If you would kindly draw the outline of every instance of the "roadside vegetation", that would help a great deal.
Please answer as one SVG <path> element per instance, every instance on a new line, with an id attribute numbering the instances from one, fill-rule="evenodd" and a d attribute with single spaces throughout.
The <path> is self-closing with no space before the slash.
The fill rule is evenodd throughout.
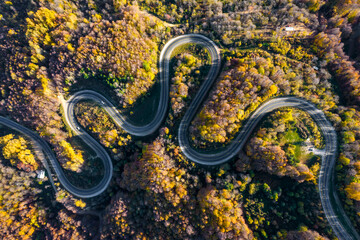
<path id="1" fill-rule="evenodd" d="M 272 97 L 284 95 L 296 95 L 307 99 L 315 103 L 324 110 L 329 112 L 334 110 L 339 98 L 335 94 L 329 81 L 331 76 L 325 68 L 319 72 L 314 69 L 308 53 L 298 53 L 300 57 L 308 56 L 301 61 L 276 53 L 254 46 L 251 50 L 238 48 L 224 53 L 226 62 L 224 70 L 205 103 L 204 107 L 195 118 L 190 129 L 190 136 L 196 147 L 204 148 L 213 147 L 220 147 L 232 140 L 242 125 L 242 124 L 260 104 Z M 279 47 L 285 41 L 287 40 L 278 40 Z"/>
<path id="2" fill-rule="evenodd" d="M 133 161 L 125 164 L 124 170 L 118 181 L 120 187 L 127 191 L 119 191 L 117 195 L 106 209 L 102 234 L 103 239 L 112 236 L 119 238 L 129 238 L 133 236 L 151 238 L 162 236 L 173 239 L 190 238 L 198 238 L 215 239 L 222 238 L 269 239 L 280 239 L 300 235 L 311 226 L 327 236 L 333 236 L 322 210 L 320 199 L 313 181 L 297 181 L 288 177 L 281 178 L 262 172 L 241 169 L 237 163 L 235 168 L 229 164 L 225 164 L 218 168 L 207 169 L 198 167 L 184 158 L 175 143 L 165 129 L 161 129 L 159 137 L 144 148 L 140 157 Z M 320 236 L 317 232 L 309 230 L 309 236 Z M 150 230 L 155 227 L 156 233 Z"/>
<path id="3" fill-rule="evenodd" d="M 190 44 L 188 45 L 182 46 L 173 51 L 171 64 L 172 68 L 170 72 L 171 80 L 170 95 L 171 111 L 173 118 L 180 118 L 185 112 L 187 106 L 191 103 L 191 99 L 195 96 L 197 91 L 206 77 L 211 63 L 211 59 L 209 54 L 206 49 L 198 45 L 194 44 Z"/>
<path id="4" fill-rule="evenodd" d="M 10 131 L 3 127 L 0 127 L 0 139 L 2 151 L 0 154 L 0 216 L 1 214 L 0 223 L 1 228 L 0 235 L 5 238 L 10 236 L 19 239 L 27 239 L 46 238 L 50 236 L 56 238 L 60 237 L 86 239 L 96 235 L 96 229 L 89 228 L 90 225 L 98 225 L 98 220 L 91 216 L 83 217 L 77 216 L 71 211 L 66 209 L 58 203 L 52 201 L 54 193 L 46 175 L 42 180 L 37 177 L 39 170 L 44 170 L 40 160 L 39 160 L 31 142 L 16 132 Z M 78 199 L 69 198 L 64 203 L 69 208 L 75 210 L 84 206 L 85 203 Z"/>
<path id="5" fill-rule="evenodd" d="M 336 165 L 336 187 L 346 212 L 356 229 L 360 232 L 360 195 L 359 68 L 359 3 L 355 1 L 319 1 L 315 0 L 273 1 L 258 1 L 218 0 L 214 1 L 94 0 L 78 1 L 8 0 L 0 2 L 0 114 L 36 131 L 51 146 L 70 181 L 78 186 L 91 187 L 102 178 L 103 170 L 102 164 L 91 149 L 69 131 L 63 120 L 61 100 L 82 89 L 91 89 L 103 94 L 134 122 L 141 124 L 148 122 L 157 107 L 158 87 L 156 83 L 159 78 L 158 60 L 160 51 L 169 38 L 188 33 L 200 33 L 212 39 L 221 49 L 223 69 L 207 98 L 189 129 L 192 146 L 202 151 L 221 149 L 230 143 L 254 110 L 270 98 L 287 95 L 301 97 L 313 103 L 324 112 L 337 130 L 339 143 L 339 156 Z M 119 129 L 101 107 L 92 102 L 80 102 L 76 107 L 76 117 L 81 126 L 102 145 L 111 156 L 114 166 L 114 176 L 109 188 L 100 196 L 92 199 L 78 199 L 66 192 L 54 177 L 56 194 L 52 189 L 47 177 L 41 180 L 36 178 L 36 170 L 42 170 L 43 166 L 32 145 L 26 138 L 14 132 L 0 129 L 0 238 L 32 239 L 199 239 L 336 239 L 322 211 L 317 188 L 317 178 L 321 160 L 316 152 L 321 150 L 324 143 L 318 127 L 306 113 L 290 108 L 277 110 L 262 121 L 238 157 L 231 162 L 216 167 L 206 168 L 188 161 L 182 154 L 177 141 L 178 124 L 208 73 L 210 58 L 206 50 L 196 45 L 187 45 L 174 51 L 171 63 L 169 113 L 158 132 L 146 138 L 136 138 Z M 90 209 L 94 215 L 80 214 Z"/>
<path id="6" fill-rule="evenodd" d="M 106 148 L 109 149 L 111 157 L 116 161 L 123 160 L 125 155 L 124 151 L 126 150 L 127 146 L 133 142 L 132 137 L 123 130 L 117 126 L 101 106 L 96 103 L 89 101 L 84 101 L 76 104 L 75 114 L 79 123 L 81 124 L 83 128 L 87 131 L 96 139 Z"/>
<path id="7" fill-rule="evenodd" d="M 22 137 L 15 137 L 14 134 L 10 134 L 0 137 L 0 146 L 2 149 L 2 155 L 5 159 L 9 161 L 12 166 L 16 166 L 19 169 L 30 171 L 37 170 L 39 165 L 34 156 L 32 152 L 28 147 L 27 141 Z"/>
<path id="8" fill-rule="evenodd" d="M 315 184 L 317 180 L 321 162 L 319 156 L 314 155 L 313 150 L 319 150 L 323 145 L 321 135 L 317 126 L 308 114 L 296 109 L 288 108 L 287 109 L 277 110 L 266 118 L 252 137 L 249 138 L 247 146 L 244 149 L 245 154 L 240 157 L 236 164 L 239 169 L 252 169 L 258 171 L 263 171 L 273 175 L 290 177 L 299 182 L 309 181 Z"/>

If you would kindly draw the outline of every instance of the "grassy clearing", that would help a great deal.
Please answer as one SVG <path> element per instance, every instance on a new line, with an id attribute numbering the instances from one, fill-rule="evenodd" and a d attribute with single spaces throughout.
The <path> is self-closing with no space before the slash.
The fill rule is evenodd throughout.
<path id="1" fill-rule="evenodd" d="M 284 136 L 283 139 L 280 140 L 281 144 L 281 145 L 290 144 L 294 146 L 294 155 L 295 159 L 299 161 L 301 163 L 306 163 L 313 157 L 313 153 L 310 152 L 310 153 L 305 152 L 305 146 L 302 145 L 304 141 L 304 139 L 300 137 L 300 136 L 296 129 L 290 129 L 292 130 L 288 130 Z"/>
<path id="2" fill-rule="evenodd" d="M 291 143 L 295 143 L 302 142 L 303 140 L 299 135 L 296 130 L 291 130 L 287 131 L 284 137 L 284 139 L 287 141 L 285 142 Z"/>

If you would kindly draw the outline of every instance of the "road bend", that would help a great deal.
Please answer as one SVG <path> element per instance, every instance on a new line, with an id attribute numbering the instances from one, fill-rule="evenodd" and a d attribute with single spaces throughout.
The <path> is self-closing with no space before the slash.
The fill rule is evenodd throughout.
<path id="1" fill-rule="evenodd" d="M 199 109 L 219 73 L 221 62 L 220 52 L 215 43 L 206 37 L 198 34 L 189 34 L 173 38 L 165 44 L 161 52 L 159 60 L 160 88 L 160 96 L 159 105 L 154 119 L 148 124 L 141 126 L 131 124 L 126 119 L 106 97 L 94 91 L 88 90 L 80 91 L 71 96 L 64 105 L 66 122 L 72 130 L 76 134 L 95 151 L 97 155 L 103 162 L 105 171 L 104 176 L 96 186 L 88 189 L 84 189 L 74 186 L 66 177 L 51 148 L 38 134 L 4 117 L 0 117 L 0 123 L 8 127 L 18 131 L 28 136 L 40 146 L 47 159 L 43 162 L 52 183 L 51 173 L 48 162 L 50 163 L 63 187 L 72 194 L 78 197 L 87 198 L 96 196 L 104 192 L 108 186 L 112 177 L 113 167 L 110 157 L 103 147 L 81 128 L 77 122 L 74 113 L 74 107 L 81 100 L 92 100 L 98 102 L 111 117 L 117 125 L 130 134 L 137 136 L 146 136 L 155 132 L 161 125 L 167 112 L 169 97 L 169 74 L 171 54 L 179 46 L 191 43 L 201 45 L 209 51 L 211 58 L 211 67 L 205 80 L 181 121 L 178 131 L 178 138 L 180 147 L 185 156 L 192 161 L 204 165 L 216 165 L 224 163 L 235 157 L 243 147 L 251 134 L 263 117 L 276 109 L 284 107 L 293 107 L 308 112 L 321 129 L 325 142 L 325 154 L 323 155 L 318 184 L 321 202 L 326 216 L 336 236 L 340 239 L 360 239 L 360 238 L 344 211 L 335 190 L 331 190 L 334 185 L 333 175 L 337 154 L 337 136 L 334 129 L 322 111 L 318 109 L 311 103 L 303 99 L 294 97 L 281 97 L 272 99 L 264 103 L 252 114 L 233 141 L 222 152 L 212 153 L 201 153 L 191 147 L 188 136 L 188 128 Z M 341 216 L 336 215 L 338 211 Z"/>

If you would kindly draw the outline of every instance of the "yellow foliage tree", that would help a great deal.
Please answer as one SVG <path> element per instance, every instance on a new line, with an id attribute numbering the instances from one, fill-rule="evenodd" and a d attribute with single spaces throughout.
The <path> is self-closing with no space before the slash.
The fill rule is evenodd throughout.
<path id="1" fill-rule="evenodd" d="M 80 151 L 76 152 L 75 151 L 70 144 L 64 140 L 63 139 L 60 143 L 60 145 L 63 149 L 64 156 L 68 159 L 68 160 L 65 165 L 64 168 L 69 169 L 73 171 L 79 171 L 80 168 L 84 161 L 82 154 Z"/>
<path id="2" fill-rule="evenodd" d="M 84 202 L 80 199 L 75 201 L 75 206 L 82 208 L 86 207 L 86 203 Z"/>
<path id="3" fill-rule="evenodd" d="M 242 210 L 240 204 L 237 202 L 235 194 L 230 191 L 225 189 L 221 190 L 217 190 L 214 186 L 209 186 L 200 190 L 198 196 L 197 196 L 204 215 L 202 217 L 204 225 L 210 225 L 214 229 L 223 233 L 231 233 L 231 236 L 239 238 L 249 239 L 252 234 L 251 230 L 248 228 L 242 215 Z M 205 236 L 209 239 L 215 239 L 214 236 Z"/>
<path id="4" fill-rule="evenodd" d="M 346 192 L 348 197 L 349 198 L 353 199 L 357 201 L 360 201 L 360 183 L 354 182 L 353 182 L 349 184 L 345 189 Z"/>
<path id="5" fill-rule="evenodd" d="M 0 147 L 2 147 L 2 153 L 5 159 L 9 160 L 12 165 L 16 166 L 20 163 L 21 163 L 25 165 L 30 165 L 32 169 L 36 170 L 38 168 L 38 164 L 35 159 L 34 155 L 32 154 L 30 149 L 27 148 L 26 140 L 23 137 L 15 138 L 13 134 L 9 134 L 2 137 L 0 137 Z"/>
<path id="6" fill-rule="evenodd" d="M 31 61 L 28 65 L 28 70 L 27 74 L 31 76 L 35 76 L 41 83 L 43 93 L 48 96 L 52 95 L 49 82 L 51 81 L 48 77 L 46 71 L 41 71 L 40 65 L 45 59 L 46 47 L 51 46 L 55 46 L 59 47 L 63 45 L 71 51 L 75 51 L 72 45 L 68 43 L 72 36 L 66 32 L 76 29 L 78 21 L 77 16 L 72 13 L 65 15 L 58 14 L 56 11 L 43 7 L 41 7 L 38 11 L 34 12 L 30 11 L 26 19 L 27 25 L 26 36 L 28 40 L 31 51 Z"/>

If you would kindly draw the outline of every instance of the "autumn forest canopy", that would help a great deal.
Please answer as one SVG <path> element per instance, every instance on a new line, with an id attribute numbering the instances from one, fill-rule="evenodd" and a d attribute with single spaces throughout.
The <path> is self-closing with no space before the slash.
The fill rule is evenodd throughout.
<path id="1" fill-rule="evenodd" d="M 281 96 L 296 96 L 312 103 L 323 112 L 336 131 L 338 148 L 335 166 L 333 191 L 338 192 L 339 200 L 356 231 L 360 232 L 360 2 L 356 0 L 152 0 L 50 0 L 0 0 L 0 116 L 10 119 L 36 132 L 50 147 L 68 180 L 77 187 L 90 188 L 98 184 L 105 174 L 105 168 L 98 154 L 71 129 L 65 118 L 64 103 L 79 90 L 93 90 L 105 96 L 125 118 L 136 125 L 148 124 L 156 113 L 160 96 L 160 52 L 168 41 L 177 36 L 193 33 L 201 34 L 212 40 L 220 48 L 221 66 L 219 74 L 187 130 L 191 147 L 201 152 L 214 153 L 226 148 L 236 137 L 254 111 L 268 101 Z M 154 134 L 144 137 L 130 135 L 114 121 L 98 102 L 87 100 L 78 102 L 75 107 L 75 121 L 107 151 L 113 165 L 113 176 L 108 187 L 101 195 L 90 198 L 76 197 L 64 189 L 53 170 L 50 178 L 43 151 L 29 136 L 0 124 L 0 239 L 7 239 L 275 239 L 337 239 L 325 215 L 319 194 L 319 177 L 325 146 L 324 133 L 309 114 L 296 108 L 284 107 L 267 114 L 254 129 L 241 151 L 227 163 L 215 166 L 204 166 L 191 161 L 183 154 L 178 141 L 178 130 L 180 123 L 211 69 L 211 55 L 207 49 L 193 42 L 177 47 L 171 54 L 169 74 L 169 106 L 164 120 Z"/>

